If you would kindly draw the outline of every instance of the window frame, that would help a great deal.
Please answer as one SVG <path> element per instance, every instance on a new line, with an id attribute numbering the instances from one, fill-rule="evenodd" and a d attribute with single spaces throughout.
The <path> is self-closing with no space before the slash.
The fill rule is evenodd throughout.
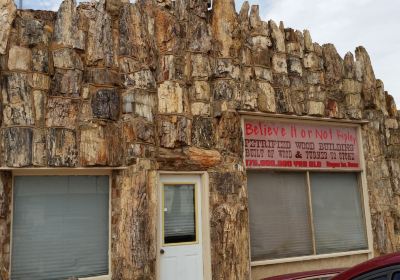
<path id="1" fill-rule="evenodd" d="M 355 255 L 367 255 L 369 259 L 373 257 L 373 238 L 371 216 L 368 193 L 366 173 L 365 174 L 366 167 L 363 147 L 362 126 L 370 122 L 361 120 L 359 121 L 331 119 L 322 119 L 317 117 L 286 115 L 281 115 L 265 113 L 240 111 L 241 119 L 242 139 L 245 139 L 245 131 L 244 127 L 245 120 L 261 120 L 273 122 L 304 124 L 314 124 L 330 126 L 334 126 L 353 127 L 357 129 L 357 136 L 359 141 L 358 146 L 360 161 L 360 168 L 352 170 L 337 168 L 301 168 L 297 167 L 283 168 L 247 168 L 245 160 L 246 158 L 243 140 L 243 153 L 242 157 L 243 161 L 243 167 L 246 173 L 250 171 L 257 172 L 275 171 L 286 172 L 305 172 L 308 195 L 311 195 L 310 172 L 318 172 L 341 173 L 348 172 L 357 174 L 358 183 L 360 195 L 360 199 L 364 220 L 365 228 L 365 232 L 367 239 L 367 249 L 363 250 L 351 251 L 295 257 L 271 259 L 265 260 L 251 261 L 251 245 L 249 255 L 251 267 L 306 261 L 344 257 Z M 313 216 L 311 205 L 309 205 L 311 228 L 313 236 L 314 234 Z M 317 247 L 313 246 L 314 250 Z"/>
<path id="2" fill-rule="evenodd" d="M 108 218 L 108 260 L 108 274 L 90 277 L 79 278 L 79 280 L 112 280 L 112 263 L 111 256 L 112 252 L 111 250 L 112 246 L 111 241 L 112 243 L 112 221 L 111 217 L 112 213 L 112 169 L 105 168 L 83 169 L 75 169 L 77 170 L 66 169 L 49 168 L 38 169 L 39 170 L 31 169 L 18 169 L 12 170 L 12 180 L 10 214 L 10 260 L 9 277 L 11 280 L 12 272 L 12 267 L 11 263 L 12 259 L 13 237 L 14 204 L 14 189 L 15 177 L 34 176 L 103 176 L 108 176 L 109 180 L 109 199 L 108 205 L 109 209 Z"/>
<path id="3" fill-rule="evenodd" d="M 198 203 L 199 187 L 196 182 L 183 182 L 161 183 L 161 194 L 162 198 L 161 205 L 161 209 L 165 209 L 165 187 L 170 186 L 177 187 L 181 185 L 194 185 L 194 200 L 195 222 L 195 240 L 187 242 L 181 242 L 165 243 L 165 213 L 166 212 L 162 211 L 161 216 L 162 221 L 161 228 L 162 240 L 161 247 L 168 247 L 179 246 L 199 244 L 199 233 L 200 235 L 199 226 L 199 207 Z"/>
<path id="4" fill-rule="evenodd" d="M 342 252 L 329 253 L 323 254 L 317 254 L 316 238 L 312 202 L 311 178 L 311 173 L 328 173 L 325 171 L 321 171 L 317 172 L 317 170 L 279 170 L 280 173 L 298 173 L 302 174 L 305 178 L 305 188 L 307 200 L 307 204 L 309 216 L 310 230 L 311 235 L 312 247 L 313 254 L 309 255 L 299 256 L 294 257 L 259 260 L 251 261 L 252 266 L 268 264 L 274 264 L 276 263 L 307 260 L 316 259 L 327 257 L 342 256 L 357 254 L 362 254 L 370 252 L 370 247 L 368 242 L 367 225 L 367 220 L 365 214 L 365 208 L 363 204 L 363 198 L 361 180 L 361 172 L 354 172 L 350 171 L 346 173 L 350 173 L 354 174 L 357 178 L 357 188 L 359 196 L 362 215 L 362 222 L 364 226 L 364 234 L 366 238 L 367 244 L 367 249 L 346 251 Z M 253 170 L 249 172 L 253 173 L 273 172 L 277 170 L 272 170 Z M 345 173 L 337 169 L 334 173 Z"/>

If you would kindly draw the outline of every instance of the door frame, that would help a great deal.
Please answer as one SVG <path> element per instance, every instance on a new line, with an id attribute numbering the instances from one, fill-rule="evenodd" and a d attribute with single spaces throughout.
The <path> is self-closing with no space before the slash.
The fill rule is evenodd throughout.
<path id="1" fill-rule="evenodd" d="M 157 221 L 156 226 L 157 230 L 156 234 L 157 238 L 156 255 L 156 279 L 161 280 L 160 269 L 161 262 L 159 253 L 162 245 L 160 238 L 162 229 L 160 227 L 161 211 L 160 211 L 162 203 L 160 200 L 161 196 L 161 185 L 160 177 L 163 175 L 173 175 L 178 176 L 182 175 L 187 176 L 193 175 L 194 176 L 200 176 L 201 185 L 200 188 L 200 203 L 198 206 L 201 210 L 201 221 L 202 247 L 203 269 L 203 280 L 211 280 L 211 257 L 210 234 L 209 192 L 209 177 L 207 172 L 201 171 L 186 172 L 172 171 L 158 171 L 156 176 L 157 210 L 156 217 Z"/>

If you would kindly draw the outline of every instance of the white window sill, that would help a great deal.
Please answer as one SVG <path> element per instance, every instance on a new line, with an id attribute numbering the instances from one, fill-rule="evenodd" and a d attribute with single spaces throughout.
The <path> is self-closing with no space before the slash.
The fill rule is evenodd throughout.
<path id="1" fill-rule="evenodd" d="M 295 262 L 305 261 L 312 260 L 323 259 L 340 257 L 349 256 L 355 255 L 368 254 L 372 253 L 372 251 L 367 249 L 365 250 L 360 250 L 356 251 L 344 252 L 328 254 L 315 255 L 296 257 L 280 259 L 276 259 L 260 261 L 254 261 L 250 263 L 252 267 L 276 264 Z"/>

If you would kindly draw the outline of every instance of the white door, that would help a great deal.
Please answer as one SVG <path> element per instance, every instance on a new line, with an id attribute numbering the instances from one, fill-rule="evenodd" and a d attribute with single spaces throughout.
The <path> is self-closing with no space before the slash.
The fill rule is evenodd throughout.
<path id="1" fill-rule="evenodd" d="M 201 216 L 201 177 L 198 175 L 162 175 L 160 178 L 160 237 L 160 280 L 203 280 L 203 266 Z"/>

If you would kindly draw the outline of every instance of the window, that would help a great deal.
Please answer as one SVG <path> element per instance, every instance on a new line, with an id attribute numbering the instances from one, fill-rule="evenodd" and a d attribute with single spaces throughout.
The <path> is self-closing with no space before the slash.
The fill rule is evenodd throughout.
<path id="1" fill-rule="evenodd" d="M 14 189 L 12 247 L 11 279 L 28 279 L 35 280 L 66 279 L 70 277 L 87 277 L 105 275 L 109 273 L 109 181 L 108 176 L 19 176 L 14 178 Z"/>
<path id="2" fill-rule="evenodd" d="M 400 280 L 400 270 L 399 272 L 395 272 L 392 277 L 392 280 Z"/>
<path id="3" fill-rule="evenodd" d="M 252 261 L 342 252 L 367 249 L 367 240 L 357 173 L 280 172 L 248 172 L 248 179 L 251 245 Z"/>
<path id="4" fill-rule="evenodd" d="M 195 189 L 195 185 L 164 185 L 163 192 L 164 190 L 164 213 L 163 211 L 164 219 L 164 244 L 168 245 L 180 243 L 196 242 L 197 238 L 196 233 L 196 220 Z"/>

